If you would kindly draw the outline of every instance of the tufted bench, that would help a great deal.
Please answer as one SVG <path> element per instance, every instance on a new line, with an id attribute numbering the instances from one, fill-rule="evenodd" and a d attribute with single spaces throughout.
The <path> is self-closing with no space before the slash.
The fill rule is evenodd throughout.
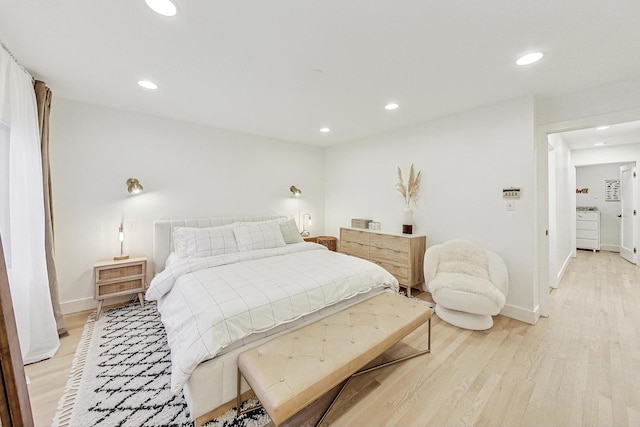
<path id="1" fill-rule="evenodd" d="M 241 405 L 240 398 L 241 377 L 244 377 L 276 426 L 280 424 L 353 375 L 425 322 L 429 323 L 428 348 L 401 359 L 385 363 L 368 371 L 419 355 L 430 352 L 430 321 L 432 309 L 424 303 L 391 293 L 383 293 L 304 327 L 280 336 L 253 349 L 241 353 L 238 357 L 238 412 Z"/>

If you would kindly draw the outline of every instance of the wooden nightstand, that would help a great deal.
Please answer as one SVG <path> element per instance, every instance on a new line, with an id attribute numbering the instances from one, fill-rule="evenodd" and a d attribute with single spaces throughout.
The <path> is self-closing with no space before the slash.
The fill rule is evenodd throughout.
<path id="1" fill-rule="evenodd" d="M 108 298 L 133 294 L 137 294 L 141 305 L 144 306 L 144 294 L 146 287 L 146 274 L 147 258 L 144 256 L 137 256 L 122 260 L 117 260 L 109 259 L 97 261 L 94 265 L 94 271 L 95 291 L 94 298 L 99 301 L 96 317 L 96 321 L 100 316 L 104 300 Z"/>
<path id="2" fill-rule="evenodd" d="M 303 238 L 307 242 L 317 243 L 327 247 L 330 251 L 337 251 L 337 238 L 330 236 L 308 236 Z"/>

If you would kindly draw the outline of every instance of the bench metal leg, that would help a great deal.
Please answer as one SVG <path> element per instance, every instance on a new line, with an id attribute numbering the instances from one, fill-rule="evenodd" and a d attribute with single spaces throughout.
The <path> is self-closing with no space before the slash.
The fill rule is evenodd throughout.
<path id="1" fill-rule="evenodd" d="M 237 417 L 251 412 L 258 409 L 263 408 L 261 403 L 258 399 L 258 404 L 254 407 L 247 409 L 243 411 L 241 409 L 242 402 L 241 391 L 241 383 L 242 375 L 240 370 L 238 367 L 237 372 L 237 396 L 236 401 L 237 413 Z"/>
<path id="2" fill-rule="evenodd" d="M 338 393 L 329 406 L 324 412 L 319 420 L 316 424 L 316 427 L 322 423 L 344 391 L 346 389 L 352 378 L 376 370 L 401 362 L 411 359 L 415 357 L 430 353 L 431 347 L 431 318 L 428 319 L 428 342 L 427 349 L 418 351 L 409 355 L 396 359 L 365 369 L 359 371 L 351 375 L 346 381 Z M 237 416 L 244 415 L 262 407 L 261 403 L 252 408 L 241 411 L 241 385 L 242 373 L 238 367 L 237 374 Z"/>
<path id="3" fill-rule="evenodd" d="M 344 384 L 339 392 L 330 405 L 325 411 L 319 420 L 316 424 L 316 427 L 322 423 L 337 401 L 351 380 L 353 378 L 360 375 L 376 370 L 401 362 L 411 359 L 415 357 L 430 353 L 431 347 L 431 318 L 428 319 L 428 342 L 427 349 L 418 351 L 407 356 L 396 359 L 365 369 L 359 371 L 351 375 Z"/>

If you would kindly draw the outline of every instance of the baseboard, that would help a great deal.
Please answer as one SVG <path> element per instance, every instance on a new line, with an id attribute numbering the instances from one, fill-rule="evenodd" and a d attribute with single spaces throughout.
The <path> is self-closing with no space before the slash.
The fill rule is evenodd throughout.
<path id="1" fill-rule="evenodd" d="M 620 246 L 618 245 L 611 245 L 601 244 L 600 249 L 604 251 L 614 252 L 619 253 L 620 251 Z"/>
<path id="2" fill-rule="evenodd" d="M 60 303 L 61 310 L 63 315 L 89 310 L 97 308 L 97 301 L 92 298 L 84 298 L 86 299 L 81 299 L 70 301 Z"/>
<path id="3" fill-rule="evenodd" d="M 63 315 L 84 311 L 90 310 L 94 310 L 98 307 L 98 302 L 93 298 L 84 298 L 60 303 L 61 310 Z M 128 301 L 133 297 L 130 295 L 125 295 L 125 296 L 110 298 L 104 302 L 105 307 L 115 304 L 123 303 Z"/>
<path id="4" fill-rule="evenodd" d="M 503 308 L 500 313 L 501 315 L 524 322 L 530 324 L 535 325 L 540 317 L 540 307 L 538 304 L 533 311 L 529 310 L 519 307 L 507 304 Z"/>
<path id="5" fill-rule="evenodd" d="M 569 264 L 572 258 L 573 258 L 572 253 L 569 253 L 569 254 L 566 258 L 557 276 L 557 282 L 555 283 L 559 284 L 560 283 Z"/>

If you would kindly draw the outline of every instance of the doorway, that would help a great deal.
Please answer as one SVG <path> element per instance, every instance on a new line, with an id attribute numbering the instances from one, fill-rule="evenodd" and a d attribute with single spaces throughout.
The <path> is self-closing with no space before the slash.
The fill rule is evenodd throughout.
<path id="1" fill-rule="evenodd" d="M 599 236 L 598 249 L 624 253 L 635 264 L 634 246 L 638 241 L 636 219 L 638 192 L 632 178 L 633 170 L 640 159 L 640 120 L 601 128 L 596 127 L 548 134 L 548 210 L 549 232 L 548 247 L 549 285 L 556 288 L 570 260 L 576 256 L 576 208 L 596 209 L 600 216 L 600 222 L 596 233 L 589 231 L 589 237 Z M 626 193 L 622 193 L 622 180 L 624 176 Z M 623 204 L 629 212 L 622 212 Z M 621 176 L 621 166 L 625 174 Z M 623 224 L 626 231 L 622 234 Z M 578 246 L 584 246 L 582 240 Z"/>

